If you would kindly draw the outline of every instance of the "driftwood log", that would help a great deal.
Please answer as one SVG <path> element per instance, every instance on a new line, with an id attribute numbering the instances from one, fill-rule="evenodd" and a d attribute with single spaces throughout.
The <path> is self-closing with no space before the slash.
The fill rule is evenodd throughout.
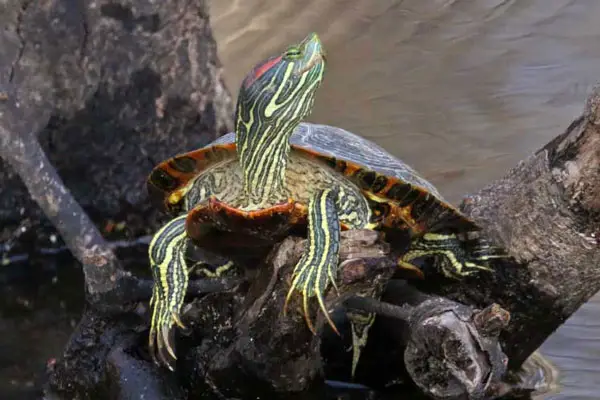
<path id="1" fill-rule="evenodd" d="M 18 174 L 31 198 L 38 204 L 84 267 L 88 305 L 62 357 L 49 371 L 47 398 L 66 398 L 177 398 L 213 394 L 223 397 L 298 393 L 319 389 L 323 372 L 342 377 L 348 370 L 348 336 L 333 337 L 320 320 L 321 334 L 313 337 L 295 311 L 284 317 L 280 312 L 294 262 L 300 253 L 302 241 L 290 238 L 273 250 L 263 266 L 248 282 L 224 281 L 211 286 L 198 281 L 190 290 L 209 289 L 212 293 L 194 300 L 185 315 L 194 328 L 190 337 L 180 337 L 178 371 L 175 376 L 150 364 L 144 347 L 147 334 L 147 310 L 140 298 L 148 298 L 150 283 L 127 272 L 64 182 L 60 166 L 65 164 L 40 144 L 40 136 L 64 110 L 67 101 L 103 98 L 93 67 L 101 64 L 95 57 L 115 51 L 116 47 L 100 48 L 93 33 L 103 32 L 116 43 L 134 42 L 142 46 L 131 58 L 124 54 L 120 61 L 133 63 L 121 74 L 130 78 L 140 71 L 155 71 L 143 55 L 184 48 L 192 55 L 197 31 L 185 31 L 184 27 L 207 27 L 204 2 L 187 2 L 162 12 L 154 2 L 140 2 L 137 8 L 115 2 L 99 4 L 90 2 L 76 12 L 63 1 L 42 3 L 24 2 L 20 8 L 1 13 L 2 18 L 11 18 L 15 45 L 1 48 L 12 62 L 3 72 L 0 90 L 0 156 Z M 600 215 L 600 93 L 596 90 L 587 101 L 585 112 L 564 133 L 514 168 L 502 179 L 466 198 L 461 208 L 481 225 L 485 237 L 506 248 L 512 258 L 495 264 L 496 271 L 458 282 L 446 280 L 432 271 L 424 282 L 390 280 L 393 268 L 384 242 L 362 231 L 343 236 L 345 262 L 340 272 L 340 297 L 329 294 L 330 306 L 339 306 L 336 321 L 344 325 L 343 308 L 368 310 L 379 313 L 356 380 L 381 389 L 395 382 L 412 382 L 431 398 L 493 398 L 511 391 L 507 372 L 516 374 L 525 361 L 553 331 L 600 289 L 600 249 L 598 242 Z M 47 36 L 37 21 L 47 23 L 46 30 L 73 47 L 72 51 L 45 55 Z M 389 280 L 381 303 L 353 296 L 375 282 L 384 284 Z M 178 71 L 160 71 L 159 75 L 172 77 L 182 71 L 201 74 L 191 62 L 182 66 L 172 61 Z M 157 92 L 152 111 L 159 118 L 169 102 Z M 121 106 L 124 114 L 148 112 L 144 105 L 133 102 Z M 147 31 L 161 32 L 174 40 L 161 48 Z M 121 73 L 106 63 L 98 71 L 113 71 L 107 87 L 120 80 Z M 62 86 L 53 84 L 70 74 L 81 77 Z M 186 95 L 191 99 L 215 89 L 204 87 Z M 184 133 L 195 126 L 180 127 L 171 131 Z M 202 113 L 201 120 L 215 118 L 215 110 L 208 116 Z M 150 126 L 129 126 L 137 132 Z M 84 190 L 76 183 L 70 184 L 76 190 Z M 177 38 L 188 37 L 185 46 Z M 74 119 L 74 112 L 63 114 Z"/>

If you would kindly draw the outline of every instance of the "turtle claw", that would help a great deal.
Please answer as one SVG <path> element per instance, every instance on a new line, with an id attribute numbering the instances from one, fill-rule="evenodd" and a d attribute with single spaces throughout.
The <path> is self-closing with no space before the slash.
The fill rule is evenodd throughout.
<path id="1" fill-rule="evenodd" d="M 174 371 L 174 364 L 177 359 L 174 346 L 175 324 L 171 322 L 168 322 L 168 315 L 164 315 L 165 322 L 160 323 L 159 327 L 151 327 L 149 347 L 151 356 L 155 364 L 159 366 L 166 366 L 169 370 Z"/>
<path id="2" fill-rule="evenodd" d="M 164 340 L 164 346 L 169 354 L 173 360 L 177 359 L 175 352 L 171 343 L 173 335 L 173 331 L 172 327 L 167 326 L 163 326 L 161 330 L 161 335 Z"/>
<path id="3" fill-rule="evenodd" d="M 156 365 L 167 367 L 170 371 L 174 371 L 174 365 L 177 359 L 171 344 L 171 340 L 173 336 L 173 330 L 167 327 L 163 327 L 165 328 L 159 330 L 156 339 L 156 346 L 153 350 L 153 359 Z"/>
<path id="4" fill-rule="evenodd" d="M 164 301 L 157 299 L 152 302 L 155 307 L 153 312 L 148 344 L 150 354 L 155 364 L 159 366 L 166 366 L 169 370 L 174 371 L 174 364 L 177 359 L 174 347 L 175 324 L 180 327 L 186 329 L 178 314 L 168 310 Z"/>
<path id="5" fill-rule="evenodd" d="M 329 283 L 333 283 L 331 270 L 331 266 L 325 271 L 320 271 L 305 261 L 305 257 L 297 264 L 294 271 L 292 284 L 286 297 L 283 312 L 287 316 L 287 308 L 290 300 L 295 291 L 299 291 L 302 296 L 302 312 L 309 330 L 316 335 L 317 331 L 311 319 L 309 309 L 309 301 L 310 297 L 316 296 L 320 309 L 329 325 L 336 334 L 340 334 L 326 307 L 323 295 Z M 337 258 L 334 263 L 337 267 Z"/>
<path id="6" fill-rule="evenodd" d="M 453 267 L 448 268 L 444 265 L 442 265 L 442 271 L 445 276 L 449 278 L 460 279 L 465 277 L 469 277 L 475 275 L 481 271 L 490 272 L 490 273 L 494 271 L 492 268 L 482 265 L 466 261 L 468 262 L 464 262 L 463 269 L 457 272 Z"/>
<path id="7" fill-rule="evenodd" d="M 176 325 L 181 328 L 186 329 L 185 325 L 179 325 L 177 321 L 181 322 L 179 316 L 169 311 L 161 311 L 157 320 L 153 319 L 149 337 L 149 352 L 155 364 L 159 366 L 166 366 L 169 370 L 174 371 L 174 364 L 177 359 L 174 342 L 175 330 Z"/>
<path id="8" fill-rule="evenodd" d="M 182 330 L 186 333 L 189 332 L 189 328 L 181 321 L 179 314 L 175 313 L 172 313 L 171 316 L 172 319 L 175 324 Z"/>
<path id="9" fill-rule="evenodd" d="M 397 264 L 398 268 L 404 272 L 408 273 L 409 276 L 414 277 L 421 280 L 425 279 L 424 273 L 421 269 L 409 262 L 405 261 L 401 258 L 397 260 Z"/>

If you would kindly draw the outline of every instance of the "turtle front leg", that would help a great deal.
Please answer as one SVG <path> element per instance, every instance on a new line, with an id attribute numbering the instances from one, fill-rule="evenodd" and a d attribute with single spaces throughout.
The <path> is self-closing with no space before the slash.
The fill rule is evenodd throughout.
<path id="1" fill-rule="evenodd" d="M 408 251 L 399 259 L 399 266 L 406 268 L 417 268 L 411 263 L 415 259 L 425 257 L 437 257 L 436 265 L 446 277 L 458 279 L 471 275 L 479 271 L 494 271 L 488 265 L 490 260 L 509 257 L 501 249 L 490 245 L 485 240 L 477 239 L 466 241 L 462 241 L 454 234 L 432 233 L 428 233 L 412 241 Z"/>
<path id="2" fill-rule="evenodd" d="M 312 332 L 316 334 L 316 330 L 309 316 L 308 305 L 309 298 L 316 296 L 319 306 L 332 329 L 339 334 L 337 329 L 330 316 L 324 301 L 324 294 L 330 281 L 335 288 L 335 279 L 338 267 L 340 238 L 340 224 L 336 202 L 337 198 L 337 192 L 331 189 L 324 189 L 315 193 L 309 202 L 308 211 L 308 240 L 303 255 L 295 267 L 292 278 L 292 285 L 287 295 L 284 307 L 284 315 L 286 312 L 288 303 L 295 290 L 300 291 L 303 297 L 303 310 L 307 325 Z"/>
<path id="3" fill-rule="evenodd" d="M 163 226 L 154 236 L 149 247 L 149 255 L 152 273 L 154 280 L 153 294 L 150 303 L 152 310 L 151 324 L 149 338 L 149 351 L 156 364 L 162 364 L 173 370 L 173 362 L 176 358 L 173 344 L 174 324 L 185 330 L 186 328 L 180 318 L 180 310 L 183 303 L 188 284 L 188 271 L 185 259 L 185 255 L 188 239 L 185 227 L 186 214 L 172 220 Z"/>

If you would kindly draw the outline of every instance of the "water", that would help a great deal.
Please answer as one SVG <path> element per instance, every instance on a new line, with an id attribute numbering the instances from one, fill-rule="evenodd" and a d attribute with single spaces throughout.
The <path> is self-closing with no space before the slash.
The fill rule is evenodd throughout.
<path id="1" fill-rule="evenodd" d="M 600 79 L 600 3 L 596 0 L 403 0 L 211 0 L 212 22 L 229 88 L 234 96 L 244 75 L 256 62 L 314 31 L 320 34 L 328 53 L 328 70 L 323 87 L 318 94 L 311 121 L 337 125 L 370 138 L 414 166 L 452 201 L 459 201 L 462 195 L 502 176 L 506 170 L 557 135 L 581 112 L 587 93 Z M 598 296 L 577 313 L 544 344 L 542 351 L 560 370 L 560 393 L 543 397 L 547 399 L 599 399 L 600 393 L 600 322 L 600 300 Z"/>

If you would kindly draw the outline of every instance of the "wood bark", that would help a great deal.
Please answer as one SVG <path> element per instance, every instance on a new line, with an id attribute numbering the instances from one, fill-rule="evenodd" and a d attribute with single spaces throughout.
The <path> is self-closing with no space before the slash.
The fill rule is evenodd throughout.
<path id="1" fill-rule="evenodd" d="M 0 62 L 0 184 L 5 190 L 0 191 L 0 242 L 7 240 L 13 228 L 26 219 L 37 228 L 49 221 L 84 268 L 87 294 L 98 305 L 109 300 L 104 294 L 116 295 L 111 303 L 122 304 L 119 292 L 128 291 L 135 283 L 122 268 L 96 225 L 118 218 L 126 220 L 125 235 L 139 236 L 158 229 L 159 210 L 150 204 L 145 189 L 145 179 L 156 162 L 189 148 L 203 145 L 231 128 L 232 103 L 221 77 L 221 69 L 208 19 L 207 6 L 204 0 L 157 2 L 143 0 L 129 1 L 50 0 L 42 2 L 19 0 L 0 4 Z M 11 260 L 10 254 L 1 254 L 3 261 Z"/>
<path id="2" fill-rule="evenodd" d="M 60 177 L 47 158 L 37 139 L 37 133 L 47 121 L 43 114 L 48 112 L 48 108 L 40 108 L 29 102 L 16 88 L 5 85 L 5 90 L 1 93 L 2 101 L 0 105 L 0 156 L 13 167 L 22 179 L 31 196 L 54 225 L 74 255 L 83 265 L 86 285 L 85 289 L 90 298 L 95 300 L 110 293 L 114 293 L 128 274 L 119 265 L 117 258 L 91 220 L 65 187 Z"/>

